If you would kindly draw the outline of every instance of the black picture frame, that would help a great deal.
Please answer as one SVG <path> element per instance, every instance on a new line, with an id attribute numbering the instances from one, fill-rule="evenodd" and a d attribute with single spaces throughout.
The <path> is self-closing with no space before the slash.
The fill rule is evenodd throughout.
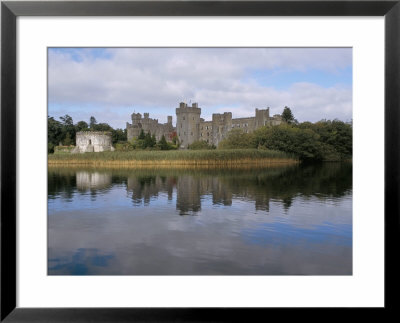
<path id="1" fill-rule="evenodd" d="M 18 16 L 385 16 L 385 222 L 385 307 L 364 311 L 369 318 L 378 317 L 382 319 L 381 315 L 396 310 L 397 302 L 396 292 L 399 285 L 399 273 L 396 261 L 399 254 L 399 232 L 400 225 L 399 214 L 400 146 L 399 142 L 400 100 L 400 0 L 359 1 L 269 1 L 262 1 L 90 1 L 68 2 L 48 1 L 44 2 L 28 1 L 2 1 L 1 6 L 1 295 L 1 313 L 0 320 L 6 322 L 79 322 L 94 321 L 98 322 L 163 321 L 253 321 L 263 317 L 267 310 L 275 312 L 290 311 L 309 316 L 309 309 L 233 308 L 54 308 L 20 308 L 16 307 L 16 179 L 16 131 L 16 20 Z M 314 318 L 318 317 L 321 310 L 312 309 Z M 328 309 L 323 309 L 333 315 L 343 315 Z M 347 314 L 351 310 L 342 308 Z"/>

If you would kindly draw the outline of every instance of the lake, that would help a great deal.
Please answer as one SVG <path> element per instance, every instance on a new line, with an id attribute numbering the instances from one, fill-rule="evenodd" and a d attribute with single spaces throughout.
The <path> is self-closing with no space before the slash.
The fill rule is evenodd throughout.
<path id="1" fill-rule="evenodd" d="M 326 163 L 317 165 L 302 165 L 266 168 L 168 169 L 106 169 L 59 167 L 49 167 L 48 176 L 48 275 L 352 275 L 352 163 Z"/>

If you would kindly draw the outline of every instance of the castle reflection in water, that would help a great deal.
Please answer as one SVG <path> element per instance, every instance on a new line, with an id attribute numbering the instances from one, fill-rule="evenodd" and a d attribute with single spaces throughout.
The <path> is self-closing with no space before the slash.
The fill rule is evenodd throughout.
<path id="1" fill-rule="evenodd" d="M 287 167 L 273 169 L 221 170 L 120 170 L 75 170 L 49 169 L 49 199 L 52 195 L 69 198 L 75 194 L 90 194 L 94 200 L 100 192 L 111 190 L 113 186 L 118 185 L 125 190 L 132 201 L 132 206 L 148 206 L 160 199 L 167 200 L 171 202 L 176 201 L 176 208 L 180 215 L 195 215 L 201 211 L 202 201 L 212 201 L 212 205 L 231 206 L 233 200 L 253 201 L 256 210 L 262 210 L 269 211 L 270 201 L 281 202 L 286 210 L 290 207 L 294 198 L 299 195 L 306 196 L 316 196 L 317 198 L 340 197 L 347 193 L 352 188 L 351 177 L 352 168 L 350 164 L 339 164 L 333 167 Z M 77 188 L 67 191 L 63 189 L 71 186 Z M 313 194 L 316 191 L 320 192 L 317 196 Z M 342 180 L 348 178 L 347 182 Z"/>

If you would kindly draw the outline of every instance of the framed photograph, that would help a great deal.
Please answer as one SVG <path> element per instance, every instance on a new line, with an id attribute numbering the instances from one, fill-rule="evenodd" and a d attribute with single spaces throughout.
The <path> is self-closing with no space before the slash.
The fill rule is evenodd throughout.
<path id="1" fill-rule="evenodd" d="M 390 290 L 399 285 L 393 255 L 398 254 L 399 216 L 398 202 L 399 142 L 400 5 L 398 1 L 148 1 L 41 2 L 3 1 L 1 7 L 1 70 L 1 181 L 1 320 L 6 322 L 33 321 L 232 321 L 273 310 L 375 308 L 378 316 L 396 308 Z"/>

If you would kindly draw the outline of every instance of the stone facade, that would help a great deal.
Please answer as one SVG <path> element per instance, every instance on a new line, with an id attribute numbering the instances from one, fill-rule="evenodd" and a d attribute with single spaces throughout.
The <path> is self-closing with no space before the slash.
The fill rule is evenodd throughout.
<path id="1" fill-rule="evenodd" d="M 176 129 L 172 125 L 172 117 L 168 115 L 168 123 L 164 124 L 159 124 L 157 119 L 150 119 L 148 113 L 145 113 L 143 119 L 139 113 L 132 115 L 132 124 L 127 123 L 127 128 L 128 140 L 138 136 L 140 133 L 141 129 L 155 135 L 158 141 L 164 134 L 167 140 L 172 139 L 172 135 L 176 134 L 179 140 L 181 148 L 186 148 L 195 141 L 203 140 L 210 144 L 217 146 L 221 140 L 227 137 L 229 131 L 235 128 L 242 128 L 244 132 L 249 133 L 263 126 L 274 126 L 282 123 L 281 115 L 270 116 L 269 108 L 265 109 L 255 109 L 255 117 L 239 118 L 232 119 L 232 112 L 225 112 L 221 114 L 212 114 L 212 121 L 206 121 L 201 117 L 201 109 L 196 102 L 189 106 L 182 101 L 176 109 Z"/>
<path id="2" fill-rule="evenodd" d="M 157 119 L 149 118 L 149 113 L 144 113 L 144 117 L 139 113 L 133 113 L 131 116 L 132 124 L 126 123 L 127 134 L 127 138 L 129 142 L 133 137 L 138 137 L 142 129 L 146 133 L 150 132 L 152 135 L 154 134 L 158 142 L 164 134 L 166 140 L 171 140 L 174 133 L 175 129 L 172 124 L 172 116 L 168 116 L 168 122 L 164 124 L 160 124 Z"/>
<path id="3" fill-rule="evenodd" d="M 76 132 L 76 146 L 71 153 L 99 152 L 106 151 L 114 151 L 114 148 L 112 146 L 112 140 L 110 132 L 101 132 L 89 131 L 85 132 Z"/>

